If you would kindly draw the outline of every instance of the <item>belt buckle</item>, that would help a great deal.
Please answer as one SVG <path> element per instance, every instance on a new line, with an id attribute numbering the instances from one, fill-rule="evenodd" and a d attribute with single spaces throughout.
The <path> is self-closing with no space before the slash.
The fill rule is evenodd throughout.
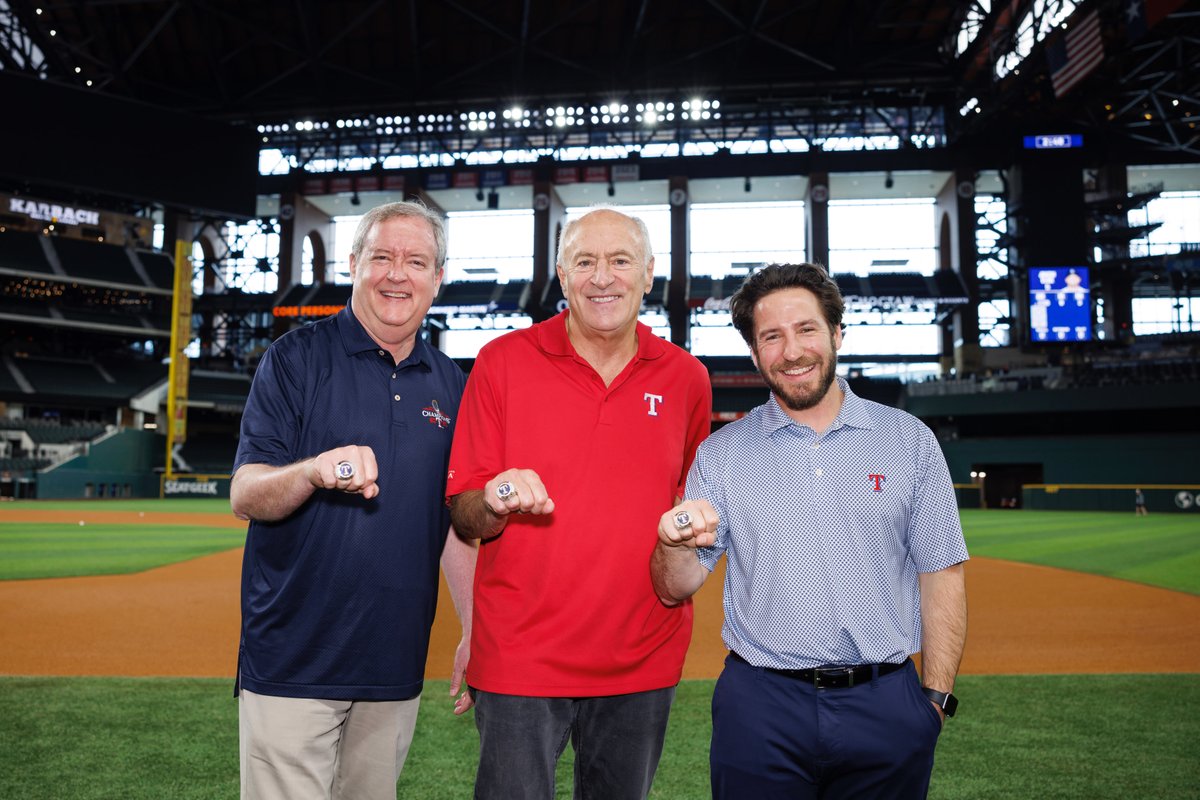
<path id="1" fill-rule="evenodd" d="M 840 688 L 844 686 L 854 686 L 853 673 L 841 668 L 814 668 L 813 673 L 813 685 L 817 689 Z"/>

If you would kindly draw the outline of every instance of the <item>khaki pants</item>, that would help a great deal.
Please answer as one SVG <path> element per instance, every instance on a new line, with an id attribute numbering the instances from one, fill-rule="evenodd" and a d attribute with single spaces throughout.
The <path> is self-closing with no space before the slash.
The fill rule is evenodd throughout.
<path id="1" fill-rule="evenodd" d="M 265 696 L 242 690 L 239 699 L 241 800 L 364 800 L 375 798 L 395 800 L 397 782 L 412 740 L 420 697 L 402 701 L 342 701 Z"/>

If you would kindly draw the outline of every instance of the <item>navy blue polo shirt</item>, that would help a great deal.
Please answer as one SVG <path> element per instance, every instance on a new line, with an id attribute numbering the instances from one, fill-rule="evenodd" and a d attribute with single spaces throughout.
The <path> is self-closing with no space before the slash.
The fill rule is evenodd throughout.
<path id="1" fill-rule="evenodd" d="M 250 462 L 280 467 L 347 444 L 371 446 L 379 466 L 379 494 L 369 501 L 356 494 L 319 489 L 287 519 L 273 523 L 252 521 L 249 525 L 242 572 L 242 626 L 239 659 L 240 686 L 264 695 L 347 700 L 400 700 L 420 694 L 437 594 L 439 562 L 450 522 L 443 497 L 452 435 L 466 377 L 453 361 L 419 338 L 410 356 L 398 364 L 372 340 L 347 306 L 340 314 L 283 335 L 268 349 L 257 370 L 244 412 L 234 470 Z"/>

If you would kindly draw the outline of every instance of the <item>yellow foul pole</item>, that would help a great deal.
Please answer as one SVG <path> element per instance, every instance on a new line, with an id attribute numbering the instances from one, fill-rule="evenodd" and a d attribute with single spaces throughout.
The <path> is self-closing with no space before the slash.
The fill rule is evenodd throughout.
<path id="1" fill-rule="evenodd" d="M 175 250 L 175 267 L 167 406 L 168 417 L 167 432 L 166 479 L 174 476 L 174 462 L 173 455 L 176 445 L 186 441 L 186 425 L 189 371 L 187 355 L 183 352 L 192 340 L 192 268 L 189 256 L 190 244 L 177 239 Z"/>

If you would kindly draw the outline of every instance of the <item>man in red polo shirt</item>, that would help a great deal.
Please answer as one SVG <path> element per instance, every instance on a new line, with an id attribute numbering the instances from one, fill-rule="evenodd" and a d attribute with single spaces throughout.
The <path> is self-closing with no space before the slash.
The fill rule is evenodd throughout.
<path id="1" fill-rule="evenodd" d="M 711 427 L 711 387 L 706 368 L 684 350 L 655 336 L 637 317 L 652 282 L 654 259 L 643 222 L 611 209 L 597 209 L 565 226 L 561 236 L 557 269 L 569 309 L 547 321 L 501 337 L 481 350 L 464 393 L 451 455 L 447 488 L 455 529 L 463 536 L 482 539 L 475 580 L 473 633 L 468 678 L 474 697 L 481 749 L 476 798 L 553 798 L 555 767 L 569 737 L 576 751 L 576 796 L 643 799 L 649 791 L 661 752 L 668 714 L 691 635 L 691 605 L 669 608 L 656 597 L 646 565 L 656 542 L 658 517 L 680 497 L 694 452 Z"/>

